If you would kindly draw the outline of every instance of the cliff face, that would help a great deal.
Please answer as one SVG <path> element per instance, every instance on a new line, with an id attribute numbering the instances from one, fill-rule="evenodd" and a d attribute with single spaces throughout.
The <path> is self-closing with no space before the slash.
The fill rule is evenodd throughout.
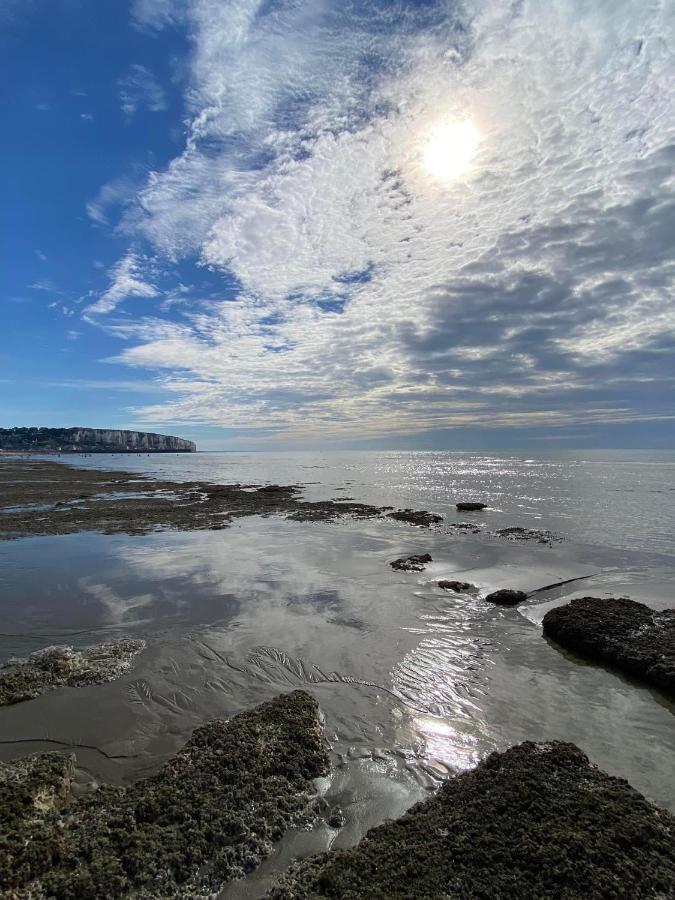
<path id="1" fill-rule="evenodd" d="M 21 451 L 100 452 L 196 452 L 196 446 L 193 442 L 172 436 L 135 431 L 80 428 L 29 428 L 0 429 L 0 449 Z"/>

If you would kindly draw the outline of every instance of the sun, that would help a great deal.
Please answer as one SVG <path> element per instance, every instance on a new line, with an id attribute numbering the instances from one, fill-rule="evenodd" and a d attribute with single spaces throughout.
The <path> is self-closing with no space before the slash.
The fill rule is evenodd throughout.
<path id="1" fill-rule="evenodd" d="M 466 172 L 470 165 L 480 142 L 480 134 L 474 124 L 469 120 L 463 121 L 446 122 L 438 125 L 433 129 L 423 150 L 422 159 L 425 167 L 430 174 L 439 179 L 450 180 L 458 178 Z"/>

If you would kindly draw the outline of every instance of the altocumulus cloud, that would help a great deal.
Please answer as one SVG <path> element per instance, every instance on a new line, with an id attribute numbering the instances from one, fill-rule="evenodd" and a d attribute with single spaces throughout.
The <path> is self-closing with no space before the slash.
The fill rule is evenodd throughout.
<path id="1" fill-rule="evenodd" d="M 183 21 L 194 41 L 188 94 L 189 134 L 183 151 L 164 170 L 151 173 L 118 227 L 148 254 L 130 253 L 112 273 L 111 286 L 88 313 L 109 314 L 129 296 L 154 297 L 158 292 L 145 273 L 160 261 L 193 258 L 240 286 L 236 298 L 196 305 L 178 323 L 147 312 L 105 326 L 127 340 L 120 361 L 159 372 L 170 394 L 163 403 L 137 410 L 145 421 L 190 421 L 245 428 L 271 427 L 290 437 L 400 434 L 470 423 L 514 425 L 613 422 L 672 415 L 675 198 L 675 20 L 670 3 L 629 0 L 502 0 L 425 3 L 232 0 L 138 0 L 136 24 L 157 29 Z M 422 163 L 426 141 L 440 123 L 472 121 L 481 138 L 470 169 L 455 180 L 432 177 Z"/>

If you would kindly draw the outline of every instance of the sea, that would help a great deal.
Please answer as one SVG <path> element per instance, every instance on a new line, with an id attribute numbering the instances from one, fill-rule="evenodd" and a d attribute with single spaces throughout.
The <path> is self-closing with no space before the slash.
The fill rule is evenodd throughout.
<path id="1" fill-rule="evenodd" d="M 630 597 L 656 609 L 675 608 L 675 451 L 552 451 L 544 452 L 213 452 L 148 456 L 106 455 L 62 459 L 80 465 L 216 483 L 298 484 L 307 499 L 353 499 L 377 505 L 430 510 L 445 517 L 439 528 L 417 528 L 385 518 L 304 524 L 273 516 L 237 519 L 227 530 L 195 532 L 164 531 L 142 536 L 81 534 L 25 538 L 0 544 L 0 661 L 56 643 L 83 646 L 123 636 L 144 638 L 148 645 L 129 674 L 110 684 L 52 691 L 33 701 L 0 710 L 0 759 L 8 760 L 34 751 L 59 748 L 75 751 L 82 785 L 105 781 L 123 784 L 155 772 L 205 720 L 230 716 L 287 690 L 306 689 L 320 702 L 333 773 L 316 785 L 331 809 L 339 809 L 345 824 L 289 832 L 258 871 L 223 890 L 222 898 L 258 898 L 292 859 L 328 848 L 352 845 L 371 827 L 394 817 L 491 753 L 524 741 L 573 741 L 602 769 L 626 780 L 655 803 L 675 812 L 675 706 L 658 692 L 566 653 L 542 636 L 544 612 L 577 596 Z M 527 590 L 529 598 L 516 608 L 496 607 L 482 599 L 488 592 L 505 587 Z M 511 526 L 550 531 L 557 538 L 549 542 L 509 540 L 494 533 Z M 395 572 L 388 563 L 399 557 L 430 552 L 433 561 L 423 572 Z M 477 584 L 479 594 L 452 594 L 437 587 L 442 578 Z M 463 499 L 484 502 L 486 510 L 459 514 L 454 505 Z M 459 521 L 481 526 L 479 533 L 451 527 Z"/>

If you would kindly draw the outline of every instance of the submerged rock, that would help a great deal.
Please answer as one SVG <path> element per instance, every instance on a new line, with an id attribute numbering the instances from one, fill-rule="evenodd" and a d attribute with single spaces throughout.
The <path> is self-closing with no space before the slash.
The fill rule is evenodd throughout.
<path id="1" fill-rule="evenodd" d="M 518 900 L 574 898 L 671 898 L 675 875 L 675 818 L 652 805 L 624 780 L 612 777 L 590 765 L 586 756 L 573 744 L 558 742 L 539 744 L 527 742 L 500 753 L 493 753 L 474 770 L 446 781 L 435 796 L 415 806 L 402 818 L 371 830 L 355 848 L 330 851 L 310 858 L 290 869 L 266 895 L 269 900 L 307 900 L 328 897 L 343 900 L 475 900 Z"/>
<path id="2" fill-rule="evenodd" d="M 567 605 L 555 608 L 546 613 L 543 620 L 543 633 L 565 648 L 593 661 L 612 666 L 663 690 L 671 697 L 675 697 L 675 608 L 659 612 L 628 598 L 604 598 L 584 597 L 574 599 Z"/>
<path id="3" fill-rule="evenodd" d="M 13 659 L 0 669 L 0 706 L 12 704 L 35 698 L 49 688 L 64 685 L 75 687 L 112 681 L 131 668 L 135 658 L 145 647 L 144 640 L 122 639 L 78 650 L 66 645 L 47 647 L 33 653 L 26 659 Z"/>
<path id="4" fill-rule="evenodd" d="M 515 605 L 527 599 L 527 593 L 521 590 L 507 589 L 501 589 L 487 595 L 485 599 L 490 602 L 500 605 Z"/>
<path id="5" fill-rule="evenodd" d="M 38 754 L 13 764 L 0 764 L 0 805 L 3 810 L 3 838 L 0 847 L 0 895 L 4 897 L 104 900 L 123 897 L 152 898 L 191 898 L 214 895 L 224 884 L 258 866 L 290 824 L 303 822 L 311 788 L 311 779 L 328 773 L 328 758 L 322 744 L 318 705 L 309 694 L 297 690 L 225 721 L 215 720 L 196 730 L 182 750 L 155 775 L 126 787 L 104 786 L 86 797 L 75 798 L 70 791 L 73 757 L 59 753 Z"/>
<path id="6" fill-rule="evenodd" d="M 387 514 L 388 518 L 418 526 L 427 527 L 433 524 L 437 524 L 443 520 L 442 516 L 423 510 L 404 509 L 395 511 Z"/>
<path id="7" fill-rule="evenodd" d="M 440 580 L 437 585 L 443 589 L 458 593 L 464 593 L 476 591 L 477 587 L 471 583 L 459 581 L 445 580 Z"/>
<path id="8" fill-rule="evenodd" d="M 408 557 L 396 559 L 389 564 L 394 570 L 410 571 L 422 571 L 428 563 L 432 562 L 432 558 L 430 554 L 427 553 L 422 555 L 413 555 Z"/>
<path id="9" fill-rule="evenodd" d="M 468 501 L 456 502 L 456 509 L 464 511 L 479 511 L 487 508 L 487 504 L 480 502 Z"/>

